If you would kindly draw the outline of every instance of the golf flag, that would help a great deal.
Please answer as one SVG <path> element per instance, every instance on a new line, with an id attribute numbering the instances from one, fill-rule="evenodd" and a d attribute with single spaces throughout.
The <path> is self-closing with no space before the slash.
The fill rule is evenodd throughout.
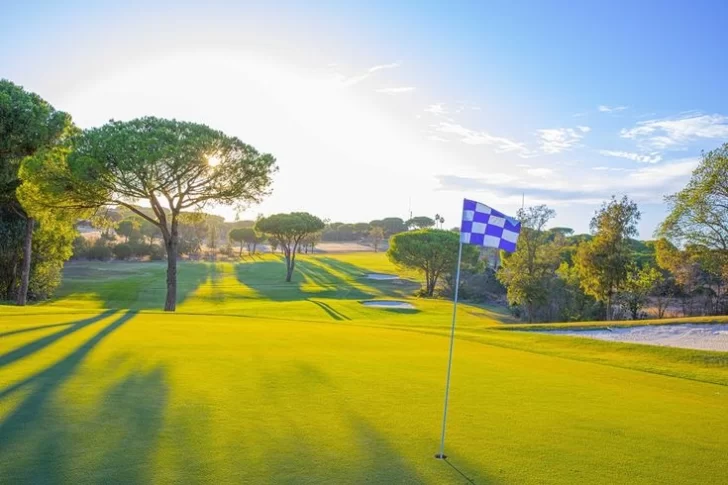
<path id="1" fill-rule="evenodd" d="M 463 244 L 468 244 L 496 248 L 515 253 L 517 240 L 521 229 L 521 222 L 483 204 L 472 200 L 464 199 L 461 233 L 455 280 L 449 355 L 447 371 L 440 449 L 435 458 L 443 460 L 447 458 L 445 454 L 445 438 L 449 398 L 456 319 L 459 288 L 460 284 L 460 270 Z"/>
<path id="2" fill-rule="evenodd" d="M 520 233 L 521 225 L 520 221 L 510 217 L 484 204 L 472 200 L 464 199 L 461 229 L 461 243 L 502 249 L 508 252 L 515 252 L 517 239 Z"/>

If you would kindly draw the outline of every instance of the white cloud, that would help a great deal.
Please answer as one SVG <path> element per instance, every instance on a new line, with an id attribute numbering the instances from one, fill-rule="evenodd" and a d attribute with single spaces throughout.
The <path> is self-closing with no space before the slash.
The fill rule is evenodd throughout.
<path id="1" fill-rule="evenodd" d="M 545 129 L 538 130 L 537 133 L 540 139 L 541 150 L 546 153 L 553 154 L 560 153 L 570 149 L 580 141 L 588 130 L 581 129 L 589 127 L 580 127 L 576 130 L 571 128 Z"/>
<path id="2" fill-rule="evenodd" d="M 550 176 L 554 174 L 554 170 L 549 168 L 530 168 L 525 171 L 530 175 L 536 177 L 544 178 Z"/>
<path id="3" fill-rule="evenodd" d="M 662 157 L 659 153 L 643 154 L 636 153 L 623 151 L 605 150 L 601 150 L 598 152 L 602 155 L 612 157 L 623 158 L 642 163 L 657 163 L 661 161 Z"/>
<path id="4" fill-rule="evenodd" d="M 633 169 L 623 168 L 619 167 L 598 166 L 597 167 L 593 167 L 592 170 L 597 171 L 614 171 L 627 172 L 635 170 Z"/>
<path id="5" fill-rule="evenodd" d="M 439 189 L 454 192 L 486 192 L 500 198 L 514 197 L 524 192 L 530 200 L 553 205 L 588 204 L 597 204 L 615 194 L 627 194 L 639 203 L 660 203 L 665 195 L 681 189 L 699 162 L 697 159 L 684 159 L 656 167 L 643 167 L 636 169 L 614 169 L 610 167 L 594 167 L 592 172 L 576 172 L 563 176 L 556 172 L 543 176 L 537 181 L 513 177 L 509 174 L 497 173 L 493 179 L 490 174 L 483 176 L 438 175 Z"/>
<path id="6" fill-rule="evenodd" d="M 657 185 L 678 177 L 688 177 L 699 164 L 699 159 L 689 158 L 656 167 L 644 167 L 633 171 L 630 174 L 628 183 L 636 187 L 648 187 L 652 185 Z"/>
<path id="7" fill-rule="evenodd" d="M 446 111 L 443 103 L 435 103 L 437 104 L 432 104 L 427 107 L 426 107 L 424 111 L 430 113 L 437 115 L 442 115 L 447 113 L 447 111 Z"/>
<path id="8" fill-rule="evenodd" d="M 461 142 L 470 145 L 487 145 L 496 147 L 496 153 L 512 152 L 524 157 L 531 154 L 530 150 L 522 143 L 503 137 L 495 136 L 483 131 L 476 131 L 466 128 L 461 125 L 450 122 L 443 122 L 435 126 L 435 130 L 441 133 L 450 134 L 458 136 Z"/>
<path id="9" fill-rule="evenodd" d="M 599 112 L 610 113 L 623 111 L 627 109 L 627 106 L 612 106 L 612 107 L 605 105 L 599 105 L 597 109 L 598 109 Z"/>
<path id="10" fill-rule="evenodd" d="M 351 86 L 356 84 L 368 78 L 373 74 L 378 71 L 389 69 L 399 68 L 401 64 L 400 62 L 392 62 L 394 63 L 383 64 L 374 66 L 367 69 L 365 73 L 353 76 L 347 76 L 340 74 L 336 74 L 336 80 L 341 84 L 345 86 Z"/>
<path id="11" fill-rule="evenodd" d="M 370 68 L 368 70 L 369 73 L 373 73 L 380 70 L 396 68 L 401 66 L 401 64 L 398 60 L 398 62 L 389 63 L 387 64 L 377 65 Z"/>
<path id="12" fill-rule="evenodd" d="M 717 114 L 710 115 L 690 114 L 681 117 L 666 119 L 647 120 L 638 122 L 636 126 L 630 129 L 623 129 L 620 133 L 621 137 L 636 140 L 645 146 L 656 149 L 680 148 L 697 139 L 715 139 L 728 137 L 728 117 Z"/>
<path id="13" fill-rule="evenodd" d="M 381 88 L 376 90 L 376 92 L 389 95 L 394 95 L 408 93 L 413 91 L 416 89 L 413 87 L 393 87 L 389 88 Z"/>
<path id="14" fill-rule="evenodd" d="M 585 133 L 587 133 L 591 131 L 591 128 L 588 126 L 580 126 L 582 125 L 576 127 L 582 132 Z"/>
<path id="15" fill-rule="evenodd" d="M 433 141 L 447 143 L 449 140 L 446 139 L 437 135 L 431 135 L 427 138 Z"/>

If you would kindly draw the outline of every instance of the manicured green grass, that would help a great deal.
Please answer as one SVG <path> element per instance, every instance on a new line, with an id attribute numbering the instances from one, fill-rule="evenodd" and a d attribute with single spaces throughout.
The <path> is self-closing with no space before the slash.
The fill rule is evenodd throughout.
<path id="1" fill-rule="evenodd" d="M 451 309 L 450 302 L 409 298 L 415 284 L 372 281 L 361 277 L 366 272 L 397 272 L 382 255 L 364 254 L 304 257 L 294 283 L 282 284 L 283 264 L 271 255 L 238 265 L 195 263 L 181 264 L 179 313 L 172 315 L 157 311 L 164 298 L 164 265 L 148 263 L 70 264 L 58 300 L 22 309 L 0 306 L 0 482 L 75 483 L 469 483 L 724 483 L 728 448 L 728 365 L 725 354 L 646 346 L 502 330 L 506 315 L 495 309 L 462 304 L 459 316 L 447 441 L 450 464 L 433 459 L 438 445 Z M 416 311 L 391 311 L 364 307 L 359 301 L 374 298 L 403 298 L 416 305 Z"/>

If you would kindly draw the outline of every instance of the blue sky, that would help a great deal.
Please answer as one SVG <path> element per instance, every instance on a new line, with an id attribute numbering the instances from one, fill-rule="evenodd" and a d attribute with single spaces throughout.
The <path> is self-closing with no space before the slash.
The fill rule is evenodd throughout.
<path id="1" fill-rule="evenodd" d="M 444 214 L 448 225 L 458 223 L 461 198 L 474 198 L 511 214 L 520 206 L 523 193 L 527 204 L 547 203 L 558 212 L 554 224 L 586 231 L 594 209 L 612 194 L 633 196 L 642 210 L 641 237 L 648 238 L 665 213 L 662 197 L 683 187 L 702 152 L 728 141 L 728 98 L 725 94 L 728 6 L 725 2 L 548 2 L 544 1 L 456 2 L 290 2 L 227 3 L 133 2 L 109 7 L 98 2 L 4 2 L 0 24 L 0 75 L 39 93 L 59 108 L 70 112 L 81 127 L 97 126 L 108 120 L 153 115 L 205 122 L 278 157 L 280 168 L 271 198 L 245 215 L 304 209 L 334 220 L 369 220 L 389 215 L 406 216 L 410 203 L 415 214 Z"/>

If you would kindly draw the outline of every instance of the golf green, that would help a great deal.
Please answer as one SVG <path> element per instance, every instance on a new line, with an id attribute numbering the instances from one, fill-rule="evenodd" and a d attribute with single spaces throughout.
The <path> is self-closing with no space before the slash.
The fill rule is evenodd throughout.
<path id="1" fill-rule="evenodd" d="M 459 313 L 446 448 L 448 462 L 433 459 L 439 445 L 451 302 L 411 298 L 413 283 L 366 279 L 369 272 L 397 273 L 381 254 L 303 257 L 293 284 L 282 283 L 283 263 L 271 255 L 240 263 L 182 263 L 178 314 L 157 312 L 164 295 L 164 266 L 153 263 L 70 263 L 57 300 L 24 308 L 0 306 L 0 483 L 577 483 L 725 483 L 728 444 L 728 357 L 719 353 L 615 343 L 502 330 L 508 317 L 494 309 L 464 304 Z M 368 308 L 360 302 L 369 299 L 400 299 L 413 303 L 415 310 Z"/>

